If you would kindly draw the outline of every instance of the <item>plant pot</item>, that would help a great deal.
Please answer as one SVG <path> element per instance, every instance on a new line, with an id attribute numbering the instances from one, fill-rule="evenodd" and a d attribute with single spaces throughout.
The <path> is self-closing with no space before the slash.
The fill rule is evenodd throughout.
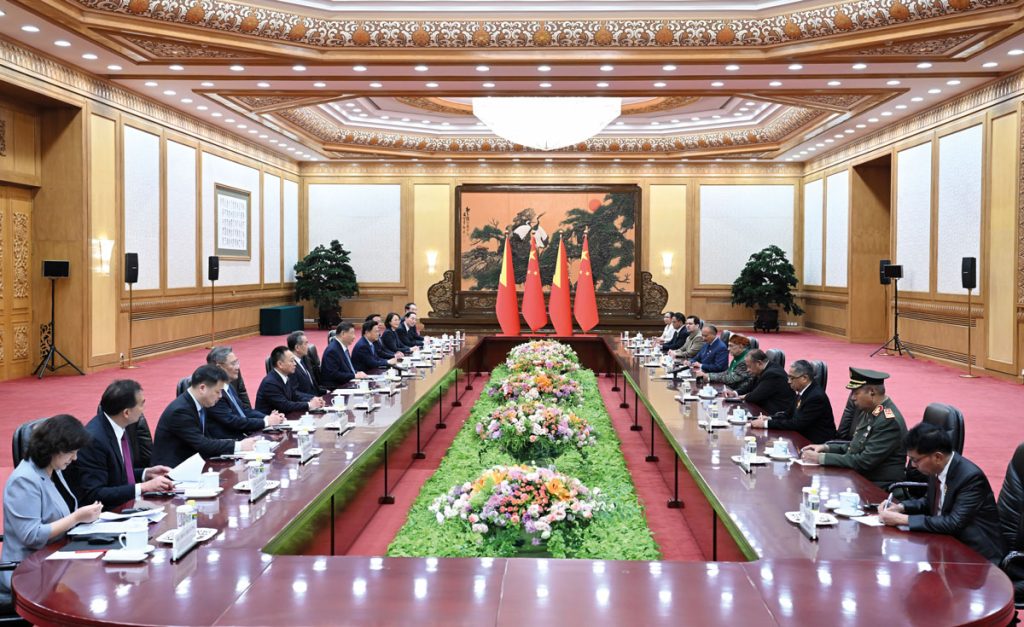
<path id="1" fill-rule="evenodd" d="M 318 328 L 321 329 L 333 329 L 341 322 L 340 309 L 338 308 L 334 308 L 330 309 L 319 309 Z"/>
<path id="2" fill-rule="evenodd" d="M 754 324 L 754 330 L 762 330 L 766 332 L 774 331 L 779 332 L 779 313 L 777 309 L 757 309 Z"/>

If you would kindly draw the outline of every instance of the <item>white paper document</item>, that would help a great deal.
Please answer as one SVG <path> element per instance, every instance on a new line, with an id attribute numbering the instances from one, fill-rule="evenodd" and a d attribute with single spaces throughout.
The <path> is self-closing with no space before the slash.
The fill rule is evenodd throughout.
<path id="1" fill-rule="evenodd" d="M 198 483 L 200 481 L 202 472 L 205 465 L 205 460 L 197 453 L 196 453 L 171 470 L 168 476 L 176 482 L 194 482 Z"/>
<path id="2" fill-rule="evenodd" d="M 867 526 L 875 527 L 884 526 L 884 523 L 880 521 L 879 517 L 876 515 L 867 515 L 863 516 L 850 518 L 856 521 Z"/>

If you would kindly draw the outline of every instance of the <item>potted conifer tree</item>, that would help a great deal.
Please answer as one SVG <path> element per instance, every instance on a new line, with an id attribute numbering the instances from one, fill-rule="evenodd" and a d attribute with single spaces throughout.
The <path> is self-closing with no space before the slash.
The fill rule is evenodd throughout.
<path id="1" fill-rule="evenodd" d="M 796 302 L 792 290 L 797 284 L 795 269 L 786 257 L 785 252 L 777 246 L 771 245 L 751 255 L 739 276 L 733 283 L 731 301 L 732 305 L 741 305 L 755 309 L 754 330 L 779 331 L 779 307 L 793 315 L 801 315 L 805 312 Z"/>
<path id="2" fill-rule="evenodd" d="M 294 265 L 296 276 L 295 292 L 297 301 L 307 300 L 312 301 L 319 311 L 318 328 L 323 329 L 333 328 L 341 321 L 341 300 L 358 294 L 358 286 L 355 272 L 350 264 L 350 253 L 344 249 L 338 240 L 332 240 L 329 246 L 319 245 Z"/>

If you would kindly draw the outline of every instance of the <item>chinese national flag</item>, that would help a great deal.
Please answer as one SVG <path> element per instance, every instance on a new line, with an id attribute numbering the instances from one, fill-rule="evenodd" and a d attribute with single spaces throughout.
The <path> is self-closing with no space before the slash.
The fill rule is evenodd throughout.
<path id="1" fill-rule="evenodd" d="M 561 237 L 559 243 L 558 257 L 550 291 L 549 302 L 549 314 L 556 333 L 560 336 L 569 336 L 573 335 L 572 315 L 570 303 L 570 286 L 568 274 L 568 263 L 563 239 Z"/>
<path id="2" fill-rule="evenodd" d="M 496 315 L 504 335 L 519 336 L 520 330 L 519 313 L 513 267 L 511 247 L 508 236 L 506 236 L 502 265 L 497 294 L 496 309 Z"/>
<path id="3" fill-rule="evenodd" d="M 575 299 L 573 305 L 574 317 L 584 332 L 588 332 L 597 325 L 599 321 L 594 284 L 589 253 L 588 238 L 585 234 L 580 263 L 580 272 L 576 287 Z"/>
<path id="4" fill-rule="evenodd" d="M 525 319 L 532 331 L 536 332 L 547 323 L 547 315 L 541 281 L 538 257 L 535 238 L 531 232 L 530 237 L 531 243 L 524 294 L 522 305 L 522 312 Z"/>

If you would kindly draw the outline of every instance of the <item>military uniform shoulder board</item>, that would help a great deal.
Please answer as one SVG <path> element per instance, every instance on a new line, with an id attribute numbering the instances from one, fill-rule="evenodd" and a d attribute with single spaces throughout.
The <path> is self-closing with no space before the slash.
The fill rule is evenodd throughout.
<path id="1" fill-rule="evenodd" d="M 872 415 L 874 416 L 878 416 L 883 410 L 883 405 L 879 405 L 873 410 Z"/>
<path id="2" fill-rule="evenodd" d="M 895 413 L 892 409 L 888 408 L 884 408 L 884 414 L 886 418 L 891 419 L 895 418 Z"/>

